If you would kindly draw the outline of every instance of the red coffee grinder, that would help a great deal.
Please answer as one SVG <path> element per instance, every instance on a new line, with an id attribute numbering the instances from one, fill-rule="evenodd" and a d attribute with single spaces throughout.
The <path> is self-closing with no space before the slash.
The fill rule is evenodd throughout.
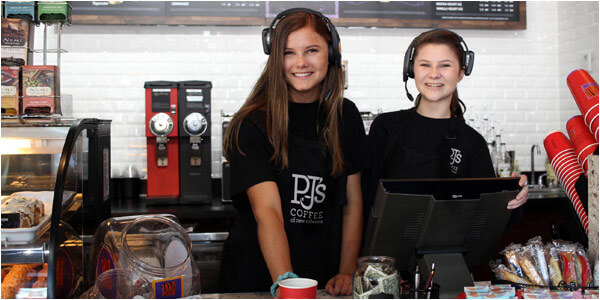
<path id="1" fill-rule="evenodd" d="M 178 113 L 178 86 L 177 82 L 165 81 L 152 81 L 144 83 L 146 104 L 145 110 L 146 116 L 147 158 L 147 204 L 177 204 L 179 196 L 179 172 Z"/>

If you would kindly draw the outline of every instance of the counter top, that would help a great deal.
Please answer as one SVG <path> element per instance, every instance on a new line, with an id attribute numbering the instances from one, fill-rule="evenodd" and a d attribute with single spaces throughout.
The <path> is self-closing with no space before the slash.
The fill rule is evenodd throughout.
<path id="1" fill-rule="evenodd" d="M 270 293 L 266 292 L 250 292 L 248 293 L 224 293 L 206 294 L 202 294 L 199 296 L 203 299 L 273 299 Z M 317 292 L 317 299 L 351 299 L 351 296 L 333 296 L 328 293 L 323 289 L 319 289 Z"/>
<path id="2" fill-rule="evenodd" d="M 220 198 L 213 198 L 211 203 L 203 204 L 183 204 L 161 205 L 146 205 L 146 199 L 141 197 L 135 200 L 125 199 L 113 200 L 111 208 L 111 213 L 113 217 L 132 215 L 151 214 L 167 213 L 172 214 L 181 219 L 221 218 L 237 217 L 237 211 L 231 204 L 223 203 Z"/>

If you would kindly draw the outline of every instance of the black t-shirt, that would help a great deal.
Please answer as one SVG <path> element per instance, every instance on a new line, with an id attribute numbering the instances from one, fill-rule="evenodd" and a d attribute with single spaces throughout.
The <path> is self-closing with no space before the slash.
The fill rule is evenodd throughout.
<path id="1" fill-rule="evenodd" d="M 233 203 L 237 210 L 241 213 L 247 212 L 252 213 L 248 198 L 245 192 L 249 187 L 264 181 L 275 181 L 275 176 L 281 169 L 269 161 L 274 151 L 266 132 L 266 116 L 264 112 L 256 111 L 247 116 L 240 127 L 238 143 L 245 156 L 237 151 L 233 151 L 229 158 L 231 173 L 231 191 Z M 356 105 L 348 99 L 344 99 L 340 124 L 340 139 L 344 164 L 344 174 L 349 175 L 359 172 L 368 166 L 367 143 L 363 123 Z M 308 139 L 317 140 L 319 104 L 316 100 L 312 103 L 290 103 L 289 114 L 289 133 Z"/>
<path id="2" fill-rule="evenodd" d="M 433 119 L 418 114 L 415 109 L 409 109 L 381 114 L 372 123 L 368 137 L 369 153 L 371 160 L 372 168 L 364 172 L 363 181 L 363 200 L 365 204 L 365 215 L 373 204 L 378 181 L 383 178 L 384 160 L 386 150 L 400 129 L 403 133 L 399 141 L 406 148 L 418 154 L 426 155 L 438 155 L 440 149 L 447 148 L 446 135 L 452 119 Z M 456 121 L 456 142 L 451 146 L 460 149 L 460 161 L 461 165 L 455 177 L 471 178 L 484 177 L 496 177 L 485 139 L 476 131 L 462 121 Z M 400 170 L 402 177 L 406 179 L 447 177 L 438 173 L 424 173 L 412 168 L 412 170 Z"/>

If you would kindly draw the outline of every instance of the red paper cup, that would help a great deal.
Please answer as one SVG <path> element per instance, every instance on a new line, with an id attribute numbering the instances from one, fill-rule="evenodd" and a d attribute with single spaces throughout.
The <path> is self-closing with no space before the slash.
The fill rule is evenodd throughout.
<path id="1" fill-rule="evenodd" d="M 585 124 L 588 126 L 589 126 L 595 122 L 597 123 L 598 117 L 598 112 L 599 104 L 597 103 L 591 107 L 585 114 L 584 119 Z"/>
<path id="2" fill-rule="evenodd" d="M 544 139 L 544 146 L 550 161 L 553 161 L 555 157 L 560 154 L 564 151 L 573 147 L 566 136 L 562 132 L 558 131 L 549 132 Z"/>
<path id="3" fill-rule="evenodd" d="M 556 167 L 566 165 L 577 162 L 576 160 L 576 156 L 574 152 L 575 151 L 570 151 L 565 154 L 560 156 L 556 156 L 551 162 L 551 165 L 556 168 Z"/>
<path id="4" fill-rule="evenodd" d="M 574 172 L 577 173 L 581 173 L 583 172 L 578 162 L 576 162 L 573 157 L 573 161 L 563 163 L 560 167 L 557 168 L 556 174 L 560 176 L 560 177 L 564 177 L 564 176 Z"/>
<path id="5" fill-rule="evenodd" d="M 587 174 L 587 158 L 598 148 L 598 143 L 586 124 L 584 122 L 583 116 L 578 115 L 573 117 L 567 122 L 566 126 L 567 132 L 569 136 L 570 141 L 574 148 L 577 155 L 577 161 L 581 164 L 583 168 L 585 173 Z"/>
<path id="6" fill-rule="evenodd" d="M 575 191 L 575 184 L 581 173 L 577 174 L 578 173 L 574 173 L 570 175 L 569 175 L 561 181 L 561 183 L 567 192 L 567 193 L 570 191 Z"/>
<path id="7" fill-rule="evenodd" d="M 587 233 L 588 229 L 588 219 L 580 198 L 575 189 L 575 184 L 583 172 L 583 170 L 578 161 L 575 152 L 572 148 L 560 150 L 558 147 L 554 147 L 557 141 L 564 144 L 563 138 L 565 138 L 563 134 L 559 132 L 548 139 L 549 134 L 544 141 L 545 146 L 550 145 L 550 151 L 547 150 L 548 156 L 553 155 L 551 162 L 552 167 L 557 175 L 560 182 L 564 188 L 573 206 L 576 211 L 583 226 Z"/>
<path id="8" fill-rule="evenodd" d="M 552 164 L 553 169 L 555 169 L 555 173 L 560 177 L 564 177 L 564 176 L 573 172 L 582 173 L 583 173 L 583 170 L 579 164 L 576 160 L 575 156 L 574 155 L 562 161 L 560 161 L 554 164 Z"/>
<path id="9" fill-rule="evenodd" d="M 598 141 L 598 116 L 599 112 L 598 108 L 599 98 L 599 93 L 598 84 L 590 75 L 586 70 L 578 69 L 570 73 L 567 78 L 567 84 L 584 119 L 585 123 L 593 134 L 594 133 L 596 141 Z"/>
<path id="10" fill-rule="evenodd" d="M 563 173 L 570 170 L 571 169 L 576 168 L 580 168 L 579 164 L 575 158 L 575 156 L 571 156 L 573 157 L 567 157 L 564 159 L 554 159 L 555 163 L 552 164 L 552 167 L 556 169 L 557 174 L 559 173 Z"/>
<path id="11" fill-rule="evenodd" d="M 316 280 L 305 278 L 289 278 L 279 282 L 280 296 L 283 299 L 315 299 L 316 295 L 318 282 Z"/>
<path id="12" fill-rule="evenodd" d="M 590 123 L 589 127 L 591 132 L 595 133 L 594 134 L 594 136 L 597 142 L 599 141 L 599 135 L 598 137 L 599 131 L 599 124 L 598 111 L 596 111 L 596 115 L 595 116 Z M 595 131 L 594 129 L 595 127 Z"/>

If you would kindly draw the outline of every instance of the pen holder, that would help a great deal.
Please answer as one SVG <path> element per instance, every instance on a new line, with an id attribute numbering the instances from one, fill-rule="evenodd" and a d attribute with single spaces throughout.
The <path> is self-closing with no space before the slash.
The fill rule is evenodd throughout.
<path id="1" fill-rule="evenodd" d="M 439 299 L 439 293 L 440 287 L 437 283 L 433 283 L 428 298 L 427 293 L 423 286 L 419 286 L 421 287 L 415 291 L 415 289 L 409 282 L 405 282 L 401 284 L 401 299 Z M 416 291 L 416 297 L 414 296 Z"/>

